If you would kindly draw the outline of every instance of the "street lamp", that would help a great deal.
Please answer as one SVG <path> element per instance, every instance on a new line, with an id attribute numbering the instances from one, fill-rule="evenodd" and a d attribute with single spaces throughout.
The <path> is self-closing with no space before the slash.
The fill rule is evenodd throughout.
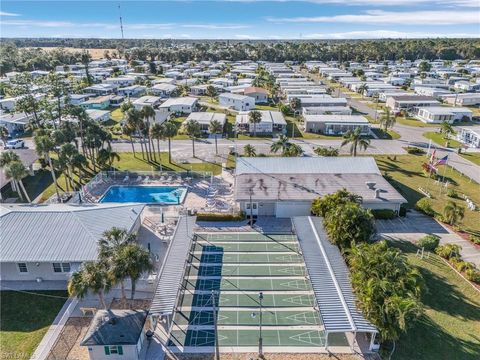
<path id="1" fill-rule="evenodd" d="M 261 358 L 263 358 L 263 347 L 262 328 L 262 306 L 263 296 L 263 292 L 259 292 L 259 351 L 258 351 L 260 359 Z"/>

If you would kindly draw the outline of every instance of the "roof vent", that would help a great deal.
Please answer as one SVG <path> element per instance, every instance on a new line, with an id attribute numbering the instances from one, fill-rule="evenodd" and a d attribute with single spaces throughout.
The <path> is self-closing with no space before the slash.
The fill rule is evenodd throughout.
<path id="1" fill-rule="evenodd" d="M 381 189 L 380 191 L 380 189 L 376 189 L 375 192 L 375 198 L 379 198 L 380 196 Z"/>
<path id="2" fill-rule="evenodd" d="M 373 190 L 375 187 L 376 183 L 374 182 L 367 182 L 365 183 L 368 188 Z"/>
<path id="3" fill-rule="evenodd" d="M 108 321 L 109 324 L 111 325 L 115 325 L 116 323 L 116 319 L 115 317 L 111 317 Z"/>

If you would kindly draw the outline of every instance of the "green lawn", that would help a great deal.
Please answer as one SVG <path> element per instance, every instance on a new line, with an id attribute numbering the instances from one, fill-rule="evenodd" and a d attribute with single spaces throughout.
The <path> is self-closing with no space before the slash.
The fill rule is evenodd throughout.
<path id="1" fill-rule="evenodd" d="M 463 226 L 470 229 L 480 231 L 480 223 L 478 220 L 478 214 L 467 209 L 466 202 L 462 199 L 453 199 L 447 196 L 445 188 L 434 181 L 429 179 L 423 174 L 421 165 L 428 159 L 423 155 L 398 155 L 394 157 L 385 155 L 379 155 L 375 157 L 382 174 L 387 173 L 390 182 L 405 198 L 408 202 L 408 206 L 413 208 L 416 202 L 424 196 L 417 188 L 421 187 L 428 190 L 432 195 L 431 203 L 434 210 L 439 213 L 443 213 L 443 209 L 447 202 L 451 200 L 466 208 L 465 212 L 465 216 L 462 222 Z M 480 204 L 480 185 L 469 180 L 458 172 L 450 167 L 440 166 L 439 175 L 445 174 L 445 179 L 449 181 L 449 189 L 454 189 L 459 195 L 466 194 L 475 203 Z"/>
<path id="2" fill-rule="evenodd" d="M 411 360 L 415 359 L 430 360 L 477 360 L 480 353 L 480 294 L 476 291 L 462 278 L 455 272 L 438 256 L 433 254 L 427 259 L 420 259 L 415 254 L 417 248 L 410 243 L 402 242 L 395 242 L 394 245 L 399 247 L 406 252 L 409 263 L 418 268 L 424 278 L 426 287 L 422 300 L 425 307 L 425 312 L 421 319 L 400 338 L 396 345 L 396 350 L 391 360 Z"/>
<path id="3" fill-rule="evenodd" d="M 436 124 L 427 124 L 422 122 L 422 121 L 412 118 L 397 117 L 396 120 L 397 123 L 408 126 L 417 127 L 437 127 L 440 125 Z"/>
<path id="4" fill-rule="evenodd" d="M 132 152 L 125 152 L 119 153 L 121 158 L 120 161 L 115 161 L 112 166 L 119 170 L 145 171 L 158 170 L 160 169 L 160 164 L 155 162 L 149 162 L 146 160 L 142 159 L 142 155 L 139 147 L 137 146 L 138 150 L 135 157 Z M 184 163 L 177 163 L 175 162 L 169 163 L 168 158 L 168 152 L 161 152 L 161 157 L 162 169 L 166 171 L 185 171 L 189 170 L 196 171 L 202 171 L 213 172 L 214 176 L 220 174 L 222 169 L 221 164 L 215 163 L 200 162 Z M 211 151 L 214 151 L 213 146 Z"/>
<path id="5" fill-rule="evenodd" d="M 447 140 L 445 140 L 442 133 L 436 132 L 427 132 L 423 134 L 424 137 L 431 140 L 438 145 L 442 146 L 446 146 Z M 448 147 L 453 148 L 458 148 L 462 146 L 460 142 L 453 139 L 449 139 L 448 142 Z"/>
<path id="6" fill-rule="evenodd" d="M 474 163 L 475 164 L 480 166 L 480 153 L 462 153 L 464 152 L 460 153 L 460 156 Z"/>
<path id="7" fill-rule="evenodd" d="M 120 108 L 116 108 L 115 110 L 111 111 L 110 115 L 110 119 L 116 123 L 117 123 L 121 122 L 124 118 L 124 114 L 122 112 Z"/>
<path id="8" fill-rule="evenodd" d="M 398 139 L 401 137 L 400 134 L 399 134 L 393 130 L 387 130 L 387 132 L 386 133 L 383 129 L 377 128 L 371 128 L 371 131 L 380 139 Z"/>
<path id="9" fill-rule="evenodd" d="M 66 300 L 67 295 L 66 291 L 50 291 L 34 292 L 28 294 L 11 291 L 0 291 L 1 309 L 0 336 L 0 359 L 28 359 L 33 353 Z M 43 294 L 64 297 L 62 298 L 55 298 L 43 296 L 37 294 Z"/>

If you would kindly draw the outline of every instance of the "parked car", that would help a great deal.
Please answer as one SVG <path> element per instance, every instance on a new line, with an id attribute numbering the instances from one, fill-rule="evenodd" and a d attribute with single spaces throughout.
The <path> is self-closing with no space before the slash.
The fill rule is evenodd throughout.
<path id="1" fill-rule="evenodd" d="M 7 141 L 5 148 L 6 149 L 16 149 L 23 148 L 25 147 L 25 143 L 24 140 L 16 139 Z"/>

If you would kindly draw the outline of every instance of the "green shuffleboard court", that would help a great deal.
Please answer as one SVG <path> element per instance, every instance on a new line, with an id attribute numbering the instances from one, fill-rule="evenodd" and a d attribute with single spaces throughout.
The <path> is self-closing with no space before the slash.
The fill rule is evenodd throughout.
<path id="1" fill-rule="evenodd" d="M 306 276 L 306 268 L 302 265 L 284 265 L 280 264 L 275 266 L 271 265 L 263 265 L 251 264 L 247 266 L 239 266 L 238 264 L 218 265 L 208 265 L 208 266 L 197 264 L 192 264 L 188 273 L 189 276 L 221 276 L 225 277 L 232 276 Z"/>
<path id="2" fill-rule="evenodd" d="M 289 234 L 233 233 L 203 233 L 196 234 L 183 285 L 174 319 L 169 342 L 170 347 L 193 351 L 212 352 L 217 335 L 220 347 L 245 347 L 258 346 L 260 301 L 259 292 L 263 293 L 262 306 L 262 335 L 264 346 L 297 347 L 325 347 L 325 334 L 311 285 L 296 236 Z M 338 337 L 338 345 L 346 344 L 346 340 Z M 215 334 L 215 321 L 218 326 Z"/>
<path id="3" fill-rule="evenodd" d="M 263 306 L 268 307 L 287 307 L 291 308 L 295 307 L 308 308 L 313 308 L 315 302 L 313 293 L 311 294 L 274 294 L 264 293 Z M 217 306 L 224 308 L 231 307 L 259 307 L 258 293 L 254 292 L 248 293 L 236 293 L 222 292 L 219 297 L 216 297 Z M 213 302 L 211 294 L 207 293 L 196 294 L 184 293 L 182 301 L 182 306 L 195 307 L 211 307 Z"/>
<path id="4" fill-rule="evenodd" d="M 262 264 L 269 263 L 303 263 L 303 257 L 294 252 L 290 251 L 289 252 L 273 253 L 195 253 L 192 257 L 192 262 L 213 263 L 222 263 L 226 264 L 231 263 L 235 264 L 242 263 L 258 263 Z"/>

